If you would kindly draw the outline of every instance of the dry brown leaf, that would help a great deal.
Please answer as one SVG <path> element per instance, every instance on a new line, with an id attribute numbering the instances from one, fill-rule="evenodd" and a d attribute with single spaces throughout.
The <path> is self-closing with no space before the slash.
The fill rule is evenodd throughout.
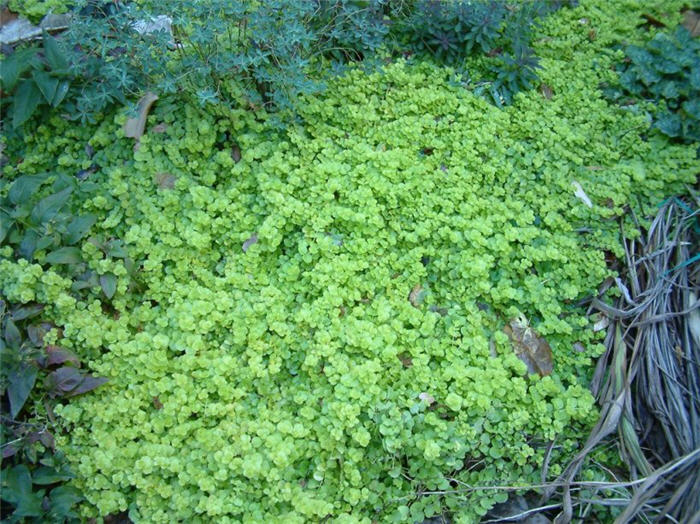
<path id="1" fill-rule="evenodd" d="M 419 394 L 419 399 L 429 405 L 429 406 L 435 403 L 435 398 L 431 395 L 429 393 L 423 392 Z"/>
<path id="2" fill-rule="evenodd" d="M 161 189 L 173 189 L 177 178 L 176 176 L 170 173 L 166 172 L 154 174 L 154 183 Z"/>
<path id="3" fill-rule="evenodd" d="M 166 132 L 168 128 L 167 124 L 163 123 L 161 123 L 154 126 L 149 130 L 154 133 L 161 134 Z"/>
<path id="4" fill-rule="evenodd" d="M 4 26 L 10 22 L 17 19 L 18 15 L 5 7 L 0 10 L 0 27 Z"/>
<path id="5" fill-rule="evenodd" d="M 684 12 L 684 18 L 682 24 L 691 34 L 692 37 L 696 37 L 700 36 L 700 13 L 692 10 L 688 10 Z"/>
<path id="6" fill-rule="evenodd" d="M 127 119 L 124 125 L 124 133 L 126 137 L 134 138 L 138 140 L 144 133 L 147 117 L 151 107 L 156 100 L 158 100 L 158 96 L 152 92 L 148 92 L 139 100 L 137 110 L 138 114 L 136 117 Z"/>
<path id="7" fill-rule="evenodd" d="M 244 242 L 242 246 L 244 253 L 254 244 L 257 243 L 258 239 L 257 233 L 255 233 L 245 241 Z"/>
<path id="8" fill-rule="evenodd" d="M 163 405 L 159 399 L 158 396 L 154 396 L 152 399 L 153 405 L 155 409 L 160 410 L 163 408 Z"/>
<path id="9" fill-rule="evenodd" d="M 552 88 L 548 85 L 543 83 L 540 87 L 541 92 L 544 97 L 548 100 L 552 99 L 553 93 L 553 92 Z"/>
<path id="10" fill-rule="evenodd" d="M 234 161 L 234 162 L 238 163 L 241 159 L 242 157 L 240 147 L 236 144 L 235 143 L 232 147 L 231 152 L 231 156 Z"/>
<path id="11" fill-rule="evenodd" d="M 580 342 L 576 342 L 573 346 L 574 351 L 581 353 L 586 351 L 584 350 L 586 350 L 584 345 Z"/>
<path id="12" fill-rule="evenodd" d="M 406 353 L 402 353 L 396 356 L 398 357 L 398 358 L 406 369 L 412 367 L 412 360 L 410 356 Z"/>
<path id="13" fill-rule="evenodd" d="M 663 22 L 652 15 L 648 14 L 642 14 L 641 17 L 646 20 L 645 25 L 651 26 L 659 28 L 665 27 L 667 26 Z"/>
<path id="14" fill-rule="evenodd" d="M 421 301 L 421 296 L 422 288 L 420 284 L 416 284 L 411 291 L 408 298 L 410 303 L 415 307 L 419 309 Z"/>
<path id="15" fill-rule="evenodd" d="M 593 328 L 593 331 L 596 332 L 601 331 L 605 329 L 609 326 L 610 322 L 609 318 L 601 313 L 596 314 L 591 316 L 595 321 Z"/>
<path id="16" fill-rule="evenodd" d="M 553 359 L 551 349 L 547 341 L 542 338 L 530 327 L 526 318 L 522 315 L 511 320 L 503 329 L 512 341 L 516 355 L 525 363 L 530 374 L 538 374 L 542 376 L 550 375 L 553 369 Z"/>
<path id="17" fill-rule="evenodd" d="M 593 205 L 590 199 L 579 182 L 575 181 L 572 181 L 572 185 L 575 189 L 574 195 L 582 201 L 587 207 L 592 208 Z"/>

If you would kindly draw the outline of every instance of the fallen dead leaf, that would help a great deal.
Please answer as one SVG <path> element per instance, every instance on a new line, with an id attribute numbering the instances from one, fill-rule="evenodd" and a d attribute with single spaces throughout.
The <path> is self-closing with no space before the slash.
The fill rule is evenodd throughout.
<path id="1" fill-rule="evenodd" d="M 546 84 L 542 83 L 540 87 L 540 90 L 542 94 L 547 100 L 551 99 L 553 95 L 553 91 L 551 87 Z"/>
<path id="2" fill-rule="evenodd" d="M 422 297 L 421 294 L 423 290 L 420 284 L 416 284 L 411 291 L 408 298 L 410 303 L 415 307 L 419 308 L 422 301 Z"/>
<path id="3" fill-rule="evenodd" d="M 5 7 L 0 10 L 0 28 L 4 26 L 10 22 L 17 19 L 18 15 Z"/>
<path id="4" fill-rule="evenodd" d="M 154 396 L 152 399 L 153 405 L 155 409 L 160 410 L 163 408 L 163 405 L 159 399 L 159 397 L 158 396 Z"/>
<path id="5" fill-rule="evenodd" d="M 231 152 L 231 156 L 234 161 L 234 162 L 239 163 L 242 157 L 240 147 L 236 144 L 235 143 L 232 147 Z"/>
<path id="6" fill-rule="evenodd" d="M 168 128 L 167 124 L 163 123 L 161 123 L 154 126 L 149 130 L 154 133 L 161 134 L 166 132 Z"/>
<path id="7" fill-rule="evenodd" d="M 700 13 L 693 10 L 688 10 L 684 12 L 684 18 L 682 24 L 691 34 L 693 38 L 700 36 Z"/>
<path id="8" fill-rule="evenodd" d="M 177 178 L 176 176 L 170 173 L 166 172 L 154 174 L 154 183 L 161 189 L 173 189 Z"/>
<path id="9" fill-rule="evenodd" d="M 138 102 L 137 115 L 136 117 L 130 118 L 124 123 L 124 133 L 126 137 L 134 138 L 138 140 L 143 134 L 145 129 L 146 121 L 150 109 L 153 104 L 159 97 L 155 94 L 151 92 L 147 92 Z"/>
<path id="10" fill-rule="evenodd" d="M 502 329 L 512 341 L 516 355 L 525 363 L 530 374 L 538 374 L 542 376 L 550 375 L 553 369 L 553 358 L 551 349 L 547 341 L 540 337 L 530 326 L 526 318 L 522 315 L 513 319 Z"/>
<path id="11" fill-rule="evenodd" d="M 597 313 L 591 317 L 594 321 L 593 332 L 597 332 L 601 331 L 605 329 L 609 326 L 610 322 L 609 318 L 601 313 Z"/>
<path id="12" fill-rule="evenodd" d="M 402 354 L 397 355 L 398 359 L 401 361 L 402 365 L 406 368 L 408 368 L 412 367 L 412 360 L 410 356 L 406 353 L 400 353 Z"/>
<path id="13" fill-rule="evenodd" d="M 435 398 L 431 395 L 429 393 L 423 392 L 419 394 L 419 399 L 429 405 L 431 405 L 435 402 Z"/>
<path id="14" fill-rule="evenodd" d="M 245 241 L 244 242 L 242 246 L 244 253 L 254 244 L 257 243 L 258 239 L 257 233 L 255 233 Z"/>
<path id="15" fill-rule="evenodd" d="M 576 181 L 572 181 L 572 185 L 575 189 L 574 195 L 584 202 L 587 207 L 592 208 L 593 205 L 589 197 L 588 197 L 580 183 Z"/>
<path id="16" fill-rule="evenodd" d="M 573 346 L 574 351 L 578 352 L 579 353 L 585 352 L 586 349 L 584 345 L 580 342 L 576 342 Z"/>
<path id="17" fill-rule="evenodd" d="M 644 25 L 647 25 L 659 28 L 666 27 L 666 24 L 652 15 L 648 14 L 642 14 L 641 16 L 645 21 Z"/>

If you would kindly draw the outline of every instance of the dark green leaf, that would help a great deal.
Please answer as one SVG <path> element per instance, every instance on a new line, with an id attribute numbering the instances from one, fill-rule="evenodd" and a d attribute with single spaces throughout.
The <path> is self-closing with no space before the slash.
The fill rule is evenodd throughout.
<path id="1" fill-rule="evenodd" d="M 667 112 L 667 113 L 660 115 L 658 119 L 654 124 L 655 127 L 664 134 L 671 137 L 677 137 L 680 135 L 682 127 L 680 117 L 676 114 Z"/>
<path id="2" fill-rule="evenodd" d="M 54 98 L 51 102 L 52 107 L 57 107 L 63 101 L 67 94 L 69 89 L 70 85 L 69 81 L 63 79 L 59 84 L 56 90 Z"/>
<path id="3" fill-rule="evenodd" d="M 47 485 L 68 480 L 74 478 L 74 475 L 64 469 L 58 470 L 50 467 L 42 466 L 33 471 L 32 476 L 32 480 L 33 484 L 42 485 Z"/>
<path id="4" fill-rule="evenodd" d="M 53 516 L 59 520 L 63 520 L 69 513 L 72 507 L 82 499 L 78 490 L 70 486 L 59 486 L 51 490 L 49 497 L 50 499 L 50 511 Z"/>
<path id="5" fill-rule="evenodd" d="M 68 366 L 64 366 L 52 372 L 46 379 L 46 386 L 49 390 L 52 396 L 61 396 L 65 395 L 78 386 L 83 381 L 83 377 L 79 371 L 76 368 Z"/>
<path id="6" fill-rule="evenodd" d="M 12 184 L 8 193 L 8 197 L 13 204 L 19 204 L 24 203 L 36 192 L 38 188 L 47 178 L 47 174 L 41 174 L 39 175 L 24 175 L 17 178 Z"/>
<path id="7" fill-rule="evenodd" d="M 19 500 L 16 508 L 13 514 L 13 517 L 40 517 L 43 513 L 42 503 L 44 494 L 44 490 L 36 492 L 28 492 Z"/>
<path id="8" fill-rule="evenodd" d="M 5 323 L 4 334 L 4 338 L 7 345 L 11 348 L 15 349 L 19 349 L 22 342 L 22 338 L 19 330 L 14 322 L 11 318 L 7 318 Z"/>
<path id="9" fill-rule="evenodd" d="M 14 220 L 6 213 L 0 209 L 0 245 L 4 241 L 11 229 L 14 224 Z"/>
<path id="10" fill-rule="evenodd" d="M 76 247 L 62 247 L 46 255 L 45 260 L 47 263 L 54 264 L 74 264 L 82 261 L 81 250 Z"/>
<path id="11" fill-rule="evenodd" d="M 81 365 L 78 357 L 74 353 L 67 349 L 56 346 L 49 345 L 45 349 L 47 357 L 45 363 L 46 366 L 50 366 L 62 364 L 68 362 L 72 362 L 77 368 Z"/>
<path id="12" fill-rule="evenodd" d="M 31 215 L 31 220 L 36 224 L 44 223 L 53 218 L 58 212 L 68 201 L 72 192 L 72 188 L 68 187 L 57 193 L 48 196 L 41 200 L 34 208 Z"/>
<path id="13" fill-rule="evenodd" d="M 12 110 L 12 117 L 13 127 L 17 128 L 21 126 L 31 117 L 41 101 L 41 92 L 33 79 L 25 79 L 19 83 L 13 99 Z"/>
<path id="14" fill-rule="evenodd" d="M 117 286 L 117 276 L 108 273 L 100 276 L 100 284 L 105 295 L 110 299 L 114 296 Z"/>
<path id="15" fill-rule="evenodd" d="M 21 410 L 34 386 L 37 374 L 37 368 L 27 363 L 23 363 L 10 373 L 8 379 L 8 394 L 10 405 L 10 416 L 14 419 Z"/>
<path id="16" fill-rule="evenodd" d="M 44 309 L 44 305 L 40 304 L 33 304 L 14 309 L 11 313 L 11 317 L 13 321 L 18 321 L 33 317 L 39 314 Z"/>
<path id="17" fill-rule="evenodd" d="M 21 499 L 27 496 L 31 491 L 32 482 L 30 472 L 26 465 L 21 464 L 9 469 L 4 469 L 1 471 L 2 475 L 2 490 L 0 490 L 0 495 L 2 499 L 13 504 L 17 505 Z"/>
<path id="18" fill-rule="evenodd" d="M 62 71 L 67 69 L 69 65 L 68 62 L 59 47 L 56 39 L 46 32 L 43 37 L 44 54 L 48 63 L 52 70 Z"/>
<path id="19" fill-rule="evenodd" d="M 95 377 L 88 374 L 81 383 L 75 388 L 69 392 L 68 392 L 66 396 L 70 397 L 86 393 L 108 382 L 108 379 L 104 377 Z"/>
<path id="20" fill-rule="evenodd" d="M 3 91 L 10 92 L 13 90 L 22 73 L 23 73 L 32 66 L 32 58 L 36 55 L 37 51 L 34 47 L 29 49 L 21 49 L 13 53 L 8 58 L 4 59 L 0 65 L 0 80 Z"/>
<path id="21" fill-rule="evenodd" d="M 56 234 L 52 235 L 45 235 L 39 238 L 38 239 L 36 245 L 36 250 L 43 250 L 59 243 L 60 241 L 60 235 Z"/>
<path id="22" fill-rule="evenodd" d="M 33 230 L 29 230 L 25 232 L 25 233 L 20 243 L 19 248 L 19 255 L 28 260 L 32 260 L 35 251 L 38 238 L 37 233 Z"/>
<path id="23" fill-rule="evenodd" d="M 65 242 L 70 245 L 79 241 L 89 230 L 96 221 L 96 216 L 91 214 L 75 218 L 67 227 L 67 233 L 64 237 Z"/>
<path id="24" fill-rule="evenodd" d="M 47 73 L 43 71 L 34 71 L 32 76 L 36 84 L 47 103 L 51 104 L 54 99 L 57 89 L 59 83 L 58 79 L 51 76 Z"/>

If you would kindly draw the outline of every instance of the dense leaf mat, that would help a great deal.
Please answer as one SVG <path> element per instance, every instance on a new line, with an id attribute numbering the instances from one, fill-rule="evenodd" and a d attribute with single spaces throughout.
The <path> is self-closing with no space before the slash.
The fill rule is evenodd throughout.
<path id="1" fill-rule="evenodd" d="M 110 384 L 55 411 L 68 430 L 61 440 L 87 498 L 86 516 L 128 510 L 132 519 L 153 522 L 187 521 L 304 522 L 331 516 L 333 522 L 416 521 L 448 509 L 457 521 L 472 522 L 506 495 L 492 491 L 464 492 L 465 485 L 537 483 L 548 442 L 556 438 L 548 472 L 556 475 L 597 416 L 587 386 L 592 358 L 602 352 L 598 337 L 577 303 L 609 275 L 604 252 L 621 253 L 618 218 L 630 206 L 643 213 L 694 179 L 694 148 L 672 145 L 649 128 L 644 116 L 608 106 L 597 89 L 619 54 L 602 50 L 633 30 L 638 2 L 588 2 L 576 10 L 563 10 L 548 21 L 538 45 L 547 90 L 518 95 L 513 106 L 500 111 L 461 86 L 450 71 L 424 64 L 389 63 L 382 73 L 351 72 L 300 108 L 306 123 L 276 132 L 246 111 L 217 112 L 161 100 L 148 121 L 150 130 L 134 152 L 133 142 L 120 137 L 120 117 L 88 133 L 56 122 L 28 139 L 31 152 L 14 174 L 53 168 L 70 172 L 90 164 L 82 152 L 87 138 L 103 168 L 91 177 L 102 187 L 81 209 L 102 215 L 92 233 L 123 238 L 129 255 L 142 266 L 132 289 L 120 259 L 108 259 L 89 241 L 81 248 L 92 269 L 120 276 L 114 299 L 108 301 L 97 287 L 86 300 L 72 298 L 68 281 L 35 265 L 0 260 L 0 283 L 10 300 L 46 302 L 64 337 L 57 342 L 75 349 L 95 373 L 110 377 Z M 520 314 L 551 345 L 554 358 L 552 376 L 528 375 L 502 328 Z M 234 141 L 243 153 L 239 163 L 231 153 Z"/>

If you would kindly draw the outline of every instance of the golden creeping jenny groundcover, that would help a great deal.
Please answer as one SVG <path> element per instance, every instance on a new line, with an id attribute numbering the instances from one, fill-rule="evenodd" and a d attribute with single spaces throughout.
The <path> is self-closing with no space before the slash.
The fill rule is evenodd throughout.
<path id="1" fill-rule="evenodd" d="M 64 335 L 59 344 L 73 348 L 95 373 L 110 378 L 108 385 L 55 410 L 66 430 L 59 440 L 78 476 L 74 483 L 86 493 L 85 517 L 127 510 L 132 520 L 147 522 L 314 522 L 330 515 L 330 522 L 413 521 L 448 510 L 456 522 L 474 522 L 505 495 L 491 491 L 463 491 L 460 486 L 537 484 L 547 443 L 556 438 L 549 475 L 557 475 L 597 416 L 587 383 L 600 341 L 576 301 L 593 293 L 609 274 L 603 251 L 619 252 L 619 218 L 629 205 L 642 214 L 693 180 L 698 167 L 693 147 L 672 145 L 648 129 L 644 116 L 607 105 L 597 83 L 611 78 L 610 65 L 622 56 L 608 47 L 630 36 L 645 2 L 589 0 L 548 18 L 536 47 L 544 65 L 540 76 L 555 94 L 549 99 L 537 91 L 518 95 L 514 104 L 502 111 L 458 84 L 452 72 L 433 65 L 396 62 L 373 74 L 353 70 L 300 108 L 305 123 L 277 132 L 245 111 L 208 110 L 161 100 L 152 112 L 149 125 L 164 123 L 165 133 L 146 133 L 137 150 L 120 133 L 123 116 L 84 131 L 56 121 L 26 140 L 32 153 L 15 170 L 21 174 L 53 169 L 71 172 L 83 167 L 86 139 L 106 166 L 93 176 L 102 189 L 82 207 L 103 217 L 92 231 L 123 239 L 130 256 L 140 264 L 140 291 L 131 291 L 121 260 L 104 260 L 93 243 L 81 248 L 92 269 L 120 277 L 111 310 L 103 307 L 98 288 L 87 301 L 72 298 L 68 281 L 36 265 L 0 259 L 0 282 L 9 300 L 45 302 Z M 501 328 L 519 314 L 553 347 L 554 371 L 549 377 L 528 374 Z M 231 159 L 229 133 L 243 152 L 240 163 Z M 575 182 L 586 192 L 591 208 L 578 196 Z"/>

